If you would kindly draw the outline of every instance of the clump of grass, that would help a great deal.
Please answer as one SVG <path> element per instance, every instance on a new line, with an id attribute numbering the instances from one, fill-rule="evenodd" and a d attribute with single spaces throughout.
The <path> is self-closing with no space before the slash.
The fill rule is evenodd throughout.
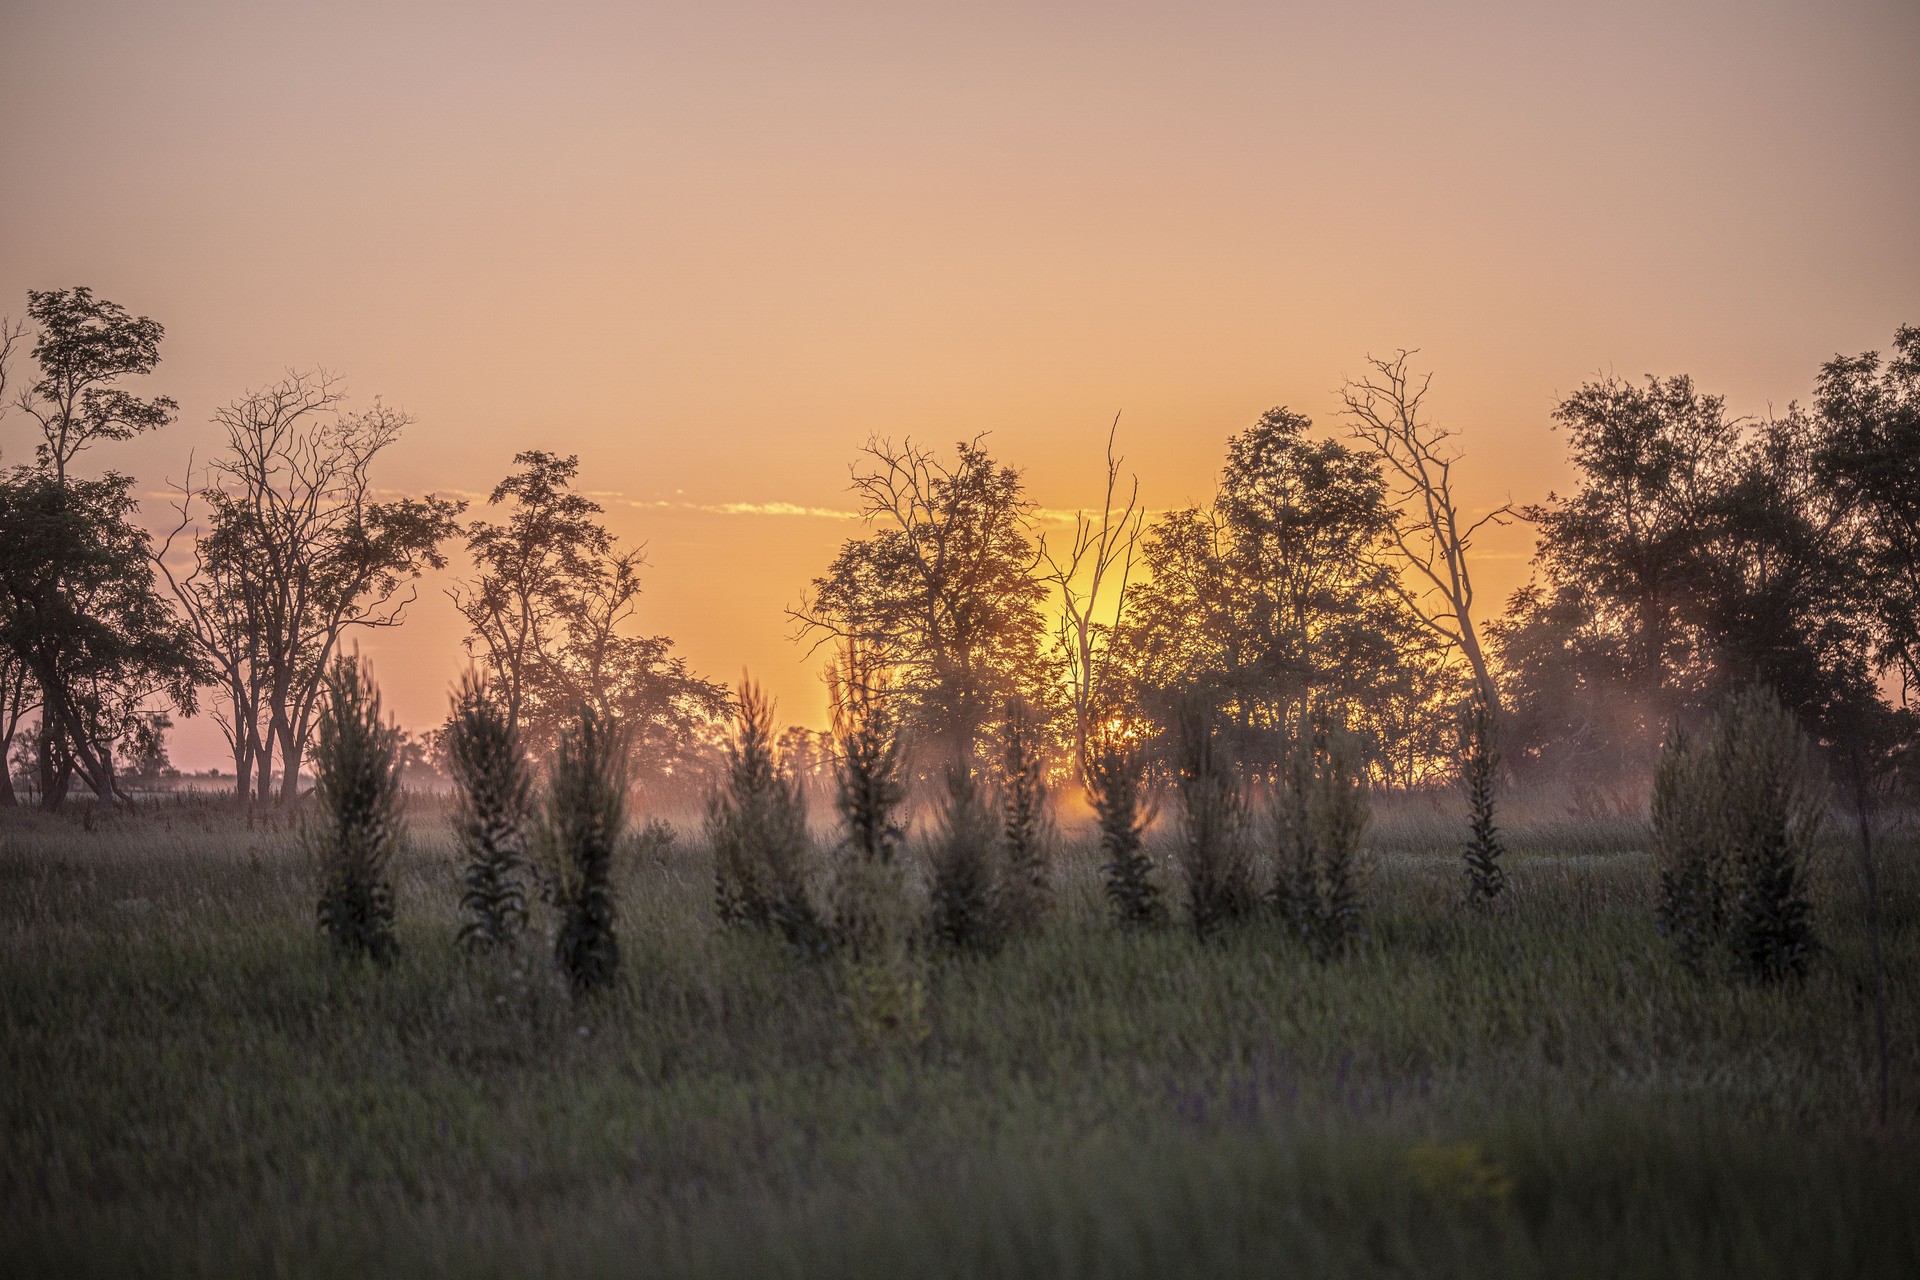
<path id="1" fill-rule="evenodd" d="M 1812 759 L 1810 743 L 1791 715 L 1767 689 L 1749 688 L 1736 694 L 1716 721 L 1709 742 L 1696 752 L 1678 734 L 1667 744 L 1656 772 L 1652 821 L 1661 874 L 1660 927 L 1677 943 L 1684 963 L 1699 973 L 1716 940 L 1730 946 L 1733 970 L 1763 982 L 1804 974 L 1815 945 L 1807 871 L 1827 808 L 1826 782 Z"/>
<path id="2" fill-rule="evenodd" d="M 628 769 L 627 737 L 621 727 L 588 705 L 580 707 L 572 724 L 561 733 L 551 764 L 545 818 L 541 834 L 561 920 L 555 943 L 557 963 L 576 997 L 604 988 L 617 973 L 619 957 L 611 876 L 612 863 L 624 825 Z"/>
<path id="3" fill-rule="evenodd" d="M 513 945 L 527 924 L 527 906 L 520 874 L 525 865 L 528 822 L 533 810 L 533 783 L 521 745 L 505 711 L 478 675 L 468 672 L 457 689 L 445 734 L 446 755 L 456 789 L 453 823 L 456 839 L 465 857 L 464 887 L 460 905 L 465 917 L 457 941 L 470 951 L 483 952 Z"/>
<path id="4" fill-rule="evenodd" d="M 1045 777 L 1040 723 L 1030 704 L 1018 698 L 1009 701 L 999 761 L 1000 835 L 1006 858 L 1001 885 L 1001 914 L 1007 929 L 1030 928 L 1048 911 L 1052 903 L 1051 862 L 1055 834 Z"/>
<path id="5" fill-rule="evenodd" d="M 1211 710 L 1191 700 L 1179 707 L 1174 724 L 1175 749 L 1180 773 L 1178 862 L 1184 877 L 1191 923 L 1197 937 L 1205 941 L 1224 925 L 1247 914 L 1257 902 L 1251 853 L 1247 843 L 1245 799 L 1231 764 L 1220 751 Z"/>
<path id="6" fill-rule="evenodd" d="M 715 911 L 723 925 L 779 932 L 789 944 L 808 952 L 818 951 L 824 943 L 821 921 L 806 888 L 812 853 L 804 793 L 800 782 L 777 758 L 774 742 L 774 706 L 755 683 L 744 681 L 739 690 L 734 731 L 726 745 L 726 773 L 709 800 L 705 826 L 715 862 Z"/>
<path id="7" fill-rule="evenodd" d="M 326 677 L 314 756 L 316 821 L 308 832 L 308 846 L 319 867 L 321 882 L 317 921 L 337 952 L 389 964 L 400 950 L 393 932 L 394 898 L 388 864 L 404 842 L 403 802 L 397 765 L 398 729 L 381 721 L 379 693 L 358 654 L 337 658 Z"/>
<path id="8" fill-rule="evenodd" d="M 1338 726 L 1319 721 L 1309 737 L 1304 733 L 1292 743 L 1282 769 L 1271 821 L 1278 862 L 1274 899 L 1283 917 L 1319 959 L 1340 953 L 1365 934 L 1361 839 L 1371 816 L 1357 747 L 1351 735 Z"/>
<path id="9" fill-rule="evenodd" d="M 1504 851 L 1495 820 L 1495 790 L 1499 761 L 1494 710 L 1484 695 L 1477 691 L 1462 712 L 1459 729 L 1460 784 L 1469 806 L 1469 839 L 1463 852 L 1470 900 L 1484 903 L 1499 899 L 1507 887 L 1507 876 L 1499 861 Z"/>
<path id="10" fill-rule="evenodd" d="M 958 951 L 989 952 L 997 948 L 1003 934 L 999 913 L 999 889 L 994 872 L 997 832 L 994 817 L 982 798 L 977 780 L 967 771 L 958 767 L 947 772 L 945 801 L 930 848 L 932 877 L 929 928 L 936 941 Z"/>
<path id="11" fill-rule="evenodd" d="M 1097 817 L 1105 894 L 1115 920 L 1124 927 L 1147 927 L 1165 923 L 1166 909 L 1157 884 L 1153 881 L 1153 862 L 1144 847 L 1143 833 L 1148 819 L 1142 804 L 1143 754 L 1136 740 L 1121 727 L 1109 724 L 1094 732 L 1089 743 L 1085 771 L 1087 789 Z"/>

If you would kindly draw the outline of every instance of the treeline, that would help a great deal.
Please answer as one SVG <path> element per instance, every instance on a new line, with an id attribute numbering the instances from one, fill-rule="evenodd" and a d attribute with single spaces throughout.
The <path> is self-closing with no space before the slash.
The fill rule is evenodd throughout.
<path id="1" fill-rule="evenodd" d="M 1890 355 L 1838 356 L 1814 373 L 1811 401 L 1762 420 L 1737 419 L 1685 377 L 1591 381 L 1553 412 L 1578 476 L 1572 492 L 1532 506 L 1470 513 L 1456 499 L 1457 439 L 1427 414 L 1428 382 L 1403 351 L 1346 385 L 1338 431 L 1278 407 L 1230 440 L 1211 502 L 1154 515 L 1108 440 L 1103 502 L 1062 537 L 1045 537 L 1020 473 L 975 437 L 946 455 L 913 442 L 869 441 L 852 472 L 865 524 L 789 612 L 796 638 L 872 681 L 898 727 L 903 785 L 943 788 L 995 758 L 1016 720 L 1044 774 L 1093 784 L 1097 755 L 1119 738 L 1138 745 L 1149 780 L 1180 775 L 1185 721 L 1204 715 L 1219 768 L 1266 787 L 1281 784 L 1290 745 L 1332 725 L 1368 785 L 1409 788 L 1453 781 L 1476 735 L 1497 733 L 1503 771 L 1534 778 L 1645 779 L 1670 732 L 1701 728 L 1736 689 L 1768 687 L 1822 748 L 1877 776 L 1909 753 L 1916 734 L 1907 702 L 1920 660 L 1920 329 L 1900 329 Z M 0 478 L 0 740 L 49 808 L 77 781 L 111 805 L 125 773 L 157 759 L 164 708 L 208 709 L 225 732 L 241 797 L 283 805 L 295 799 L 332 668 L 356 629 L 401 626 L 424 574 L 463 550 L 467 569 L 449 595 L 467 624 L 466 651 L 528 758 L 546 759 L 583 708 L 623 732 L 640 780 L 718 776 L 734 698 L 689 670 L 666 637 L 634 633 L 642 557 L 606 530 L 600 507 L 574 489 L 578 459 L 528 450 L 471 519 L 464 503 L 433 495 L 391 498 L 373 479 L 379 456 L 410 423 L 391 406 L 349 407 L 335 375 L 296 371 L 217 410 L 224 444 L 175 486 L 170 534 L 155 541 L 140 524 L 131 476 L 72 472 L 83 450 L 167 426 L 178 406 L 128 389 L 158 365 L 162 326 L 79 288 L 29 294 L 27 319 L 0 332 L 0 402 L 39 431 L 34 456 Z M 1474 594 L 1474 538 L 1487 524 L 1516 519 L 1538 528 L 1533 580 L 1492 617 Z M 821 774 L 842 747 L 832 736 L 791 729 L 770 748 L 787 770 Z M 445 726 L 430 735 L 432 755 L 451 767 Z M 0 803 L 13 800 L 12 768 L 0 770 Z"/>

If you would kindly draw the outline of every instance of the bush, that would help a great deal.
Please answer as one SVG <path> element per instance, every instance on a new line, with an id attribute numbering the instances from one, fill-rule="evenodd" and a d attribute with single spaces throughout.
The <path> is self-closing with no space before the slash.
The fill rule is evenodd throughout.
<path id="1" fill-rule="evenodd" d="M 1665 747 L 1656 775 L 1652 819 L 1655 850 L 1661 864 L 1660 927 L 1677 943 L 1684 962 L 1699 972 L 1716 940 L 1728 944 L 1734 970 L 1764 982 L 1804 973 L 1815 944 L 1806 875 L 1827 807 L 1826 785 L 1812 758 L 1810 741 L 1770 691 L 1755 687 L 1737 693 L 1717 720 L 1705 749 L 1695 751 L 1677 734 Z"/>
<path id="2" fill-rule="evenodd" d="M 1142 811 L 1141 787 L 1144 770 L 1143 754 L 1135 740 L 1118 727 L 1108 725 L 1091 736 L 1085 769 L 1087 788 L 1096 813 L 1103 864 L 1104 889 L 1117 923 L 1127 927 L 1147 927 L 1164 923 L 1167 911 L 1152 877 L 1153 864 L 1143 847 L 1143 831 L 1148 818 Z"/>
<path id="3" fill-rule="evenodd" d="M 533 808 L 531 776 L 517 734 L 482 679 L 469 671 L 459 686 L 444 737 L 446 760 L 457 791 L 453 822 L 456 839 L 465 857 L 464 892 L 460 904 L 466 918 L 457 934 L 460 944 L 475 952 L 513 945 L 527 923 L 527 907 L 520 875 L 526 861 L 526 830 Z"/>
<path id="4" fill-rule="evenodd" d="M 576 997 L 603 988 L 616 975 L 619 959 L 611 878 L 612 863 L 624 826 L 628 765 L 627 738 L 621 727 L 589 706 L 582 706 L 559 738 L 551 766 L 542 841 L 561 921 L 556 940 L 556 960 Z"/>
<path id="5" fill-rule="evenodd" d="M 389 964 L 399 951 L 393 932 L 394 900 L 386 869 L 404 840 L 403 807 L 397 766 L 398 729 L 381 723 L 379 694 L 358 654 L 337 659 L 325 678 L 314 758 L 316 821 L 307 833 L 307 844 L 319 868 L 321 883 L 317 915 L 319 925 L 337 952 Z"/>
<path id="6" fill-rule="evenodd" d="M 800 782 L 774 754 L 774 707 L 755 684 L 748 682 L 740 686 L 734 732 L 726 745 L 727 768 L 722 784 L 709 799 L 705 828 L 715 857 L 715 912 L 723 925 L 778 931 L 788 943 L 810 953 L 824 946 L 822 926 L 806 887 L 813 846 L 808 830 L 805 796 Z"/>
<path id="7" fill-rule="evenodd" d="M 1052 898 L 1050 862 L 1055 836 L 1044 775 L 1041 727 L 1029 703 L 1015 698 L 1008 705 L 999 763 L 1000 833 L 1005 856 L 1001 885 L 1000 914 L 1008 929 L 1030 928 L 1050 909 Z"/>
<path id="8" fill-rule="evenodd" d="M 994 872 L 997 833 L 993 816 L 981 798 L 977 782 L 966 770 L 955 768 L 947 774 L 947 795 L 930 849 L 932 878 L 929 926 L 934 939 L 958 951 L 987 952 L 996 948 L 1003 934 L 997 910 L 999 893 Z"/>
<path id="9" fill-rule="evenodd" d="M 901 744 L 898 722 L 884 685 L 865 665 L 857 649 L 844 656 L 833 677 L 832 731 L 837 752 L 836 807 L 841 827 L 831 888 L 834 943 L 854 954 L 904 943 L 904 889 L 898 855 L 904 836 L 895 815 L 905 793 L 900 777 Z"/>
<path id="10" fill-rule="evenodd" d="M 1288 749 L 1271 821 L 1277 864 L 1275 903 L 1291 927 L 1322 960 L 1340 952 L 1365 934 L 1361 840 L 1370 816 L 1357 747 L 1350 733 L 1321 721 L 1308 739 L 1304 733 Z"/>
<path id="11" fill-rule="evenodd" d="M 1494 793 L 1499 763 L 1494 710 L 1483 694 L 1476 692 L 1462 712 L 1459 728 L 1460 784 L 1469 805 L 1470 833 L 1464 856 L 1469 898 L 1485 903 L 1499 898 L 1507 887 L 1507 877 L 1500 863 L 1503 850 L 1495 820 Z"/>
<path id="12" fill-rule="evenodd" d="M 1180 819 L 1177 855 L 1186 885 L 1190 919 L 1196 935 L 1203 940 L 1213 935 L 1223 924 L 1246 915 L 1256 902 L 1251 854 L 1247 844 L 1245 799 L 1238 781 L 1219 747 L 1212 711 L 1191 701 L 1178 708 L 1174 721 L 1174 745 L 1180 773 Z"/>

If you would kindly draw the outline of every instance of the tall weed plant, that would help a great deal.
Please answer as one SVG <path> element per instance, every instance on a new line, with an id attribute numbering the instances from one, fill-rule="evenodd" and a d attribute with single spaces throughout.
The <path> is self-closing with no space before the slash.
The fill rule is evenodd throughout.
<path id="1" fill-rule="evenodd" d="M 455 787 L 452 826 L 464 863 L 460 945 L 475 953 L 513 946 L 528 922 L 524 875 L 527 863 L 528 828 L 534 811 L 532 776 L 517 734 L 504 708 L 479 675 L 468 671 L 457 688 L 445 734 L 445 753 Z"/>
<path id="2" fill-rule="evenodd" d="M 318 925 L 338 953 L 386 964 L 394 960 L 399 948 L 394 933 L 394 894 L 388 866 L 405 841 L 403 802 L 397 764 L 399 729 L 381 721 L 379 693 L 363 660 L 356 654 L 336 659 L 325 678 L 314 758 L 316 814 L 305 835 L 321 881 L 317 913 Z"/>
<path id="3" fill-rule="evenodd" d="M 619 959 L 612 867 L 625 825 L 629 742 L 622 726 L 592 707 L 583 705 L 559 738 L 551 764 L 541 840 L 560 918 L 555 944 L 556 961 L 575 996 L 586 996 L 607 986 L 617 974 Z"/>

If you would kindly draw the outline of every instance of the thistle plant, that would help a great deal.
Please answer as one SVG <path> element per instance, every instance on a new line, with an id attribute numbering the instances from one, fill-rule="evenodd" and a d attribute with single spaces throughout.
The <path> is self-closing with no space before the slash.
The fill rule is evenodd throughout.
<path id="1" fill-rule="evenodd" d="M 806 886 L 812 849 L 802 784 L 777 756 L 774 743 L 774 706 L 755 683 L 744 681 L 739 690 L 734 731 L 726 745 L 727 769 L 721 786 L 710 797 L 705 825 L 715 862 L 715 911 L 723 925 L 779 932 L 790 945 L 812 953 L 824 945 L 823 928 Z"/>
<path id="2" fill-rule="evenodd" d="M 1144 850 L 1143 833 L 1147 820 L 1142 804 L 1143 755 L 1136 741 L 1116 725 L 1105 725 L 1090 736 L 1085 771 L 1087 789 L 1097 815 L 1105 892 L 1116 921 L 1124 927 L 1147 927 L 1164 923 L 1167 911 L 1152 877 L 1153 862 Z"/>
<path id="3" fill-rule="evenodd" d="M 999 760 L 1000 834 L 1005 856 L 1001 885 L 1001 914 L 1008 928 L 1030 927 L 1050 908 L 1052 894 L 1050 860 L 1055 835 L 1044 772 L 1040 722 L 1030 704 L 1018 698 L 1009 701 Z"/>
<path id="4" fill-rule="evenodd" d="M 397 762 L 398 730 L 381 722 L 379 694 L 364 663 L 357 654 L 336 659 L 325 678 L 314 758 L 316 817 L 305 838 L 319 871 L 321 885 L 317 913 L 318 924 L 338 953 L 387 964 L 399 953 L 393 931 L 394 899 L 387 866 L 405 839 Z"/>
<path id="5" fill-rule="evenodd" d="M 1492 706 L 1483 693 L 1477 691 L 1460 714 L 1459 735 L 1460 784 L 1469 806 L 1469 839 L 1463 852 L 1470 900 L 1486 903 L 1499 898 L 1507 888 L 1507 877 L 1500 863 L 1503 848 L 1495 822 L 1495 789 L 1499 760 L 1495 738 L 1496 724 Z"/>
<path id="6" fill-rule="evenodd" d="M 619 958 L 611 877 L 612 862 L 624 826 L 628 759 L 627 738 L 621 727 L 591 707 L 582 705 L 572 725 L 561 732 L 550 768 L 545 820 L 540 834 L 561 919 L 555 945 L 557 962 L 575 996 L 587 995 L 605 986 L 616 974 Z"/>
<path id="7" fill-rule="evenodd" d="M 1329 958 L 1365 935 L 1361 839 L 1371 815 L 1353 736 L 1322 721 L 1308 738 L 1304 733 L 1291 745 L 1284 763 L 1271 821 L 1278 864 L 1274 897 L 1283 917 L 1319 959 Z"/>
<path id="8" fill-rule="evenodd" d="M 999 893 L 994 870 L 997 831 L 994 816 L 982 799 L 977 781 L 966 770 L 955 768 L 947 774 L 947 795 L 930 848 L 932 877 L 929 925 L 935 939 L 954 950 L 978 952 L 992 951 L 999 944 L 1002 932 L 997 910 Z"/>
<path id="9" fill-rule="evenodd" d="M 533 811 L 532 779 L 518 737 L 505 711 L 478 675 L 468 672 L 457 689 L 445 734 L 446 755 L 456 789 L 453 823 L 456 840 L 465 858 L 464 891 L 459 904 L 466 918 L 457 934 L 459 943 L 473 953 L 513 946 L 527 922 L 527 904 L 520 874 L 526 867 L 527 827 Z"/>
<path id="10" fill-rule="evenodd" d="M 1229 762 L 1220 752 L 1212 712 L 1201 704 L 1189 701 L 1177 710 L 1174 727 L 1174 745 L 1180 773 L 1178 861 L 1185 879 L 1190 919 L 1197 937 L 1204 940 L 1214 935 L 1221 926 L 1248 913 L 1256 903 L 1252 860 L 1246 837 L 1246 808 L 1243 792 Z"/>

